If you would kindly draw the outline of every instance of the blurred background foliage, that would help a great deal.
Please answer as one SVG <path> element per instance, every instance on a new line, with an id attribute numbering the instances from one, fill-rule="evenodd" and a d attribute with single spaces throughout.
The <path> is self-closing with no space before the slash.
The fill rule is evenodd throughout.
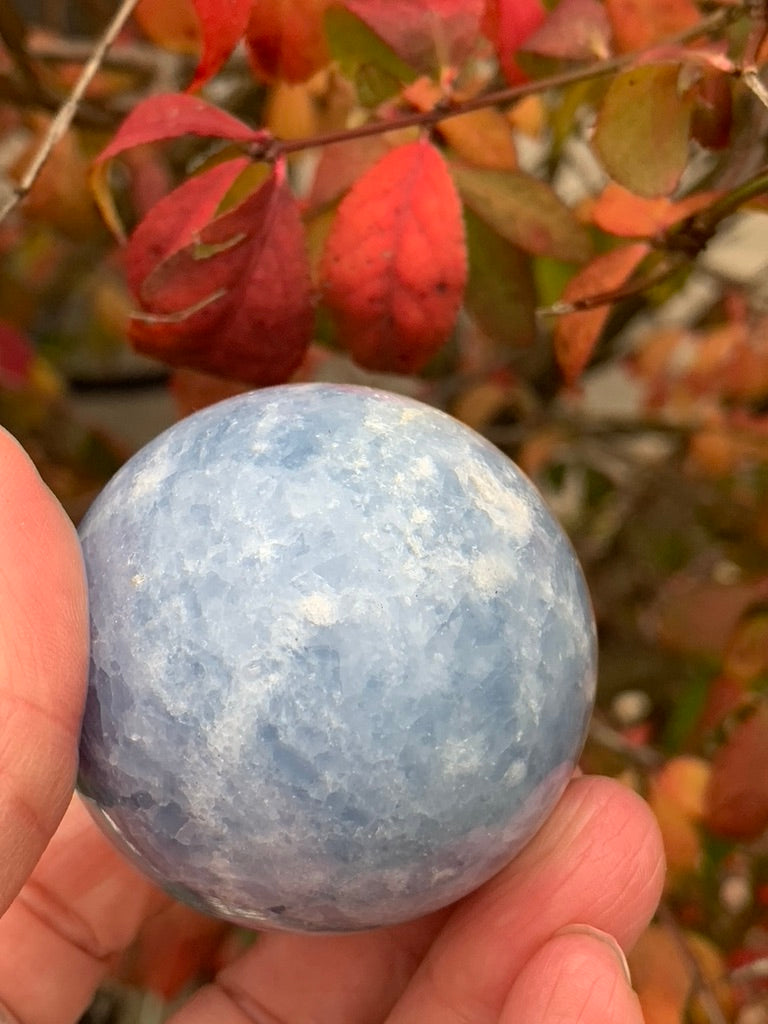
<path id="1" fill-rule="evenodd" d="M 585 770 L 613 775 L 645 796 L 662 828 L 669 864 L 663 907 L 630 958 L 649 1024 L 766 1024 L 768 1014 L 768 205 L 757 193 L 670 273 L 644 287 L 609 297 L 587 369 L 567 387 L 550 307 L 564 300 L 579 263 L 512 245 L 470 203 L 465 217 L 471 282 L 450 338 L 420 374 L 409 376 L 362 369 L 341 349 L 332 316 L 319 309 L 314 340 L 293 379 L 365 382 L 408 393 L 448 410 L 495 442 L 530 474 L 568 531 L 585 566 L 600 626 L 601 665 L 598 707 L 583 761 Z M 97 74 L 68 131 L 19 206 L 0 223 L 0 422 L 20 439 L 74 521 L 130 453 L 180 416 L 248 386 L 139 356 L 127 341 L 134 302 L 126 284 L 119 250 L 99 215 L 88 181 L 91 163 L 138 100 L 153 93 L 185 89 L 198 62 L 202 35 L 191 4 L 144 0 Z M 445 121 L 432 136 L 448 154 L 478 166 L 490 146 L 494 172 L 508 162 L 549 185 L 576 215 L 596 254 L 610 253 L 620 238 L 656 238 L 669 224 L 666 204 L 711 191 L 721 196 L 766 172 L 768 108 L 736 75 L 719 76 L 707 65 L 696 131 L 685 139 L 685 169 L 667 197 L 637 204 L 632 192 L 610 179 L 592 144 L 595 120 L 617 71 L 487 107 L 482 119 Z M 282 139 L 303 139 L 359 123 L 384 104 L 389 114 L 431 109 L 457 76 L 477 92 L 537 79 L 657 44 L 656 37 L 622 40 L 629 4 L 596 1 L 567 7 L 589 15 L 587 41 L 545 19 L 566 3 L 537 5 L 549 34 L 511 54 L 490 37 L 461 66 L 402 76 L 397 48 L 336 25 L 334 61 L 292 73 L 260 74 L 239 49 L 207 87 L 206 98 Z M 0 197 L 11 194 L 115 8 L 108 0 L 6 2 L 0 15 Z M 251 937 L 178 907 L 157 918 L 131 949 L 90 1011 L 89 1021 L 160 1020 L 174 1002 L 230 959 Z M 291 181 L 304 200 L 310 254 L 316 266 L 339 197 L 385 150 L 377 137 L 290 157 Z M 214 146 L 184 139 L 127 152 L 112 179 L 118 210 L 131 227 L 175 184 L 219 156 Z M 670 23 L 661 38 L 717 12 L 723 17 L 705 36 L 715 51 L 737 60 L 765 23 L 761 4 L 665 4 Z M 259 184 L 258 168 L 239 186 L 243 196 Z M 753 56 L 759 69 L 767 54 L 763 34 Z"/>

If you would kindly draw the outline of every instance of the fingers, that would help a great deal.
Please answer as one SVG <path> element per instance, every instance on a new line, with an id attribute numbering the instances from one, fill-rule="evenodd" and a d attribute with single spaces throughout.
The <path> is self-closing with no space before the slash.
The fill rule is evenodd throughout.
<path id="1" fill-rule="evenodd" d="M 379 1024 L 466 1024 L 498 1024 L 506 1000 L 523 999 L 530 988 L 514 992 L 514 980 L 558 930 L 582 921 L 618 936 L 628 946 L 639 934 L 655 908 L 663 878 L 663 860 L 657 831 L 646 805 L 633 794 L 611 780 L 583 778 L 572 782 L 549 822 L 520 857 L 491 882 L 457 906 L 455 910 L 395 929 L 330 939 L 274 934 L 261 936 L 247 956 L 226 970 L 173 1019 L 173 1024 L 243 1024 L 259 1020 L 268 1024 Z M 607 991 L 610 975 L 602 949 L 595 974 Z M 573 982 L 563 967 L 561 991 Z M 631 995 L 622 1002 L 617 994 L 615 1006 L 632 1006 Z M 561 942 L 553 947 L 553 954 L 573 948 Z M 630 1015 L 621 1024 L 635 1024 Z M 530 1020 L 524 1012 L 516 1020 Z"/>
<path id="2" fill-rule="evenodd" d="M 445 911 L 392 928 L 345 936 L 305 936 L 274 932 L 261 935 L 246 956 L 220 973 L 215 984 L 201 991 L 169 1024 L 252 1024 L 256 1021 L 268 1024 L 316 1024 L 380 1024 L 399 997 L 449 913 Z"/>
<path id="3" fill-rule="evenodd" d="M 0 427 L 0 669 L 0 899 L 0 914 L 5 910 L 43 850 L 65 810 L 72 791 L 76 766 L 77 739 L 86 678 L 87 630 L 85 585 L 77 538 L 71 524 L 19 445 Z"/>
<path id="4" fill-rule="evenodd" d="M 129 867 L 93 823 L 77 796 L 70 806 L 59 829 L 18 898 L 0 920 L 0 1022 L 4 1006 L 20 1020 L 43 1024 L 71 1024 L 81 1016 L 115 955 L 129 944 L 146 916 L 168 901 Z"/>
<path id="5" fill-rule="evenodd" d="M 595 1024 L 643 1024 L 643 1017 L 637 997 L 631 988 L 627 966 L 620 948 L 611 937 L 597 931 L 582 928 L 578 931 L 561 933 L 548 941 L 527 963 L 515 981 L 503 1007 L 498 1024 L 553 1024 Z"/>
<path id="6" fill-rule="evenodd" d="M 657 905 L 663 883 L 664 861 L 658 830 L 649 808 L 633 793 L 609 779 L 582 778 L 572 781 L 551 818 L 520 856 L 492 881 L 463 902 L 452 915 L 389 1019 L 387 1024 L 459 1024 L 471 1019 L 475 1024 L 496 1024 L 517 975 L 551 936 L 570 924 L 586 923 L 617 938 L 622 947 L 628 948 L 642 931 Z"/>

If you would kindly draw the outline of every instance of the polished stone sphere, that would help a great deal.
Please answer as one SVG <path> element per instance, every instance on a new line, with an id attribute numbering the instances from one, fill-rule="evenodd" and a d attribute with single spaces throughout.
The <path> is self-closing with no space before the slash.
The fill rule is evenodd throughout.
<path id="1" fill-rule="evenodd" d="M 568 541 L 527 478 L 495 447 L 449 416 L 418 402 L 366 388 L 312 384 L 275 387 L 227 400 L 187 418 L 146 446 L 121 469 L 93 504 L 80 529 L 90 593 L 91 664 L 82 732 L 79 785 L 97 821 L 136 865 L 173 895 L 206 912 L 248 925 L 312 931 L 354 931 L 411 919 L 457 900 L 496 873 L 537 832 L 558 799 L 579 757 L 594 696 L 596 651 L 593 617 L 582 573 Z"/>

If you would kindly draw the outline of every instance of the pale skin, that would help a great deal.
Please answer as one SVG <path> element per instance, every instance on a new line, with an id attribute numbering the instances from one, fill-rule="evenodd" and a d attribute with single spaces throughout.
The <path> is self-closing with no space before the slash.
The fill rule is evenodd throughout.
<path id="1" fill-rule="evenodd" d="M 661 892 L 664 870 L 660 838 L 645 803 L 617 782 L 597 777 L 574 777 L 549 821 L 517 859 L 477 892 L 442 912 L 401 926 L 356 935 L 325 937 L 267 933 L 177 1013 L 172 1024 L 593 1024 L 642 1024 L 642 1012 L 626 976 L 621 953 L 631 947 L 652 915 Z M 86 593 L 76 536 L 66 516 L 17 444 L 0 428 L 0 914 L 0 1024 L 73 1024 L 88 1005 L 97 985 L 146 920 L 169 901 L 113 852 L 72 792 L 76 769 L 77 736 L 86 680 L 87 642 Z"/>

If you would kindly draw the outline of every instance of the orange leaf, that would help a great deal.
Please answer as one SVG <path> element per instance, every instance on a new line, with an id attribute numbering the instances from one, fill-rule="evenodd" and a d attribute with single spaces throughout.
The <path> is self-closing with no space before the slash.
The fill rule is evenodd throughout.
<path id="1" fill-rule="evenodd" d="M 29 217 L 45 222 L 73 240 L 91 237 L 99 225 L 99 214 L 88 186 L 88 173 L 89 161 L 80 144 L 80 136 L 74 132 L 69 132 L 57 142 L 37 176 L 25 200 L 25 212 Z M 40 141 L 48 131 L 51 123 L 47 116 L 30 115 L 30 123 L 35 132 L 36 138 L 21 160 L 10 170 L 19 179 L 25 171 L 32 153 L 37 151 Z"/>
<path id="2" fill-rule="evenodd" d="M 203 45 L 203 52 L 190 86 L 191 89 L 199 88 L 220 70 L 245 32 L 251 12 L 254 0 L 192 0 L 201 25 Z"/>
<path id="3" fill-rule="evenodd" d="M 679 755 L 669 759 L 659 770 L 652 779 L 651 788 L 653 792 L 662 794 L 677 806 L 679 812 L 692 821 L 700 821 L 704 814 L 706 789 L 710 774 L 710 766 L 704 759 L 691 755 Z"/>
<path id="4" fill-rule="evenodd" d="M 720 193 L 714 191 L 697 193 L 677 202 L 664 197 L 656 198 L 643 198 L 613 182 L 608 184 L 592 205 L 591 213 L 594 223 L 604 231 L 619 237 L 652 237 L 679 221 L 708 206 Z"/>
<path id="5" fill-rule="evenodd" d="M 140 0 L 134 12 L 134 17 L 144 34 L 154 43 L 172 52 L 196 54 L 200 48 L 201 36 L 200 22 L 196 15 L 191 0 Z"/>
<path id="6" fill-rule="evenodd" d="M 680 1024 L 693 982 L 690 969 L 683 956 L 677 942 L 667 929 L 657 925 L 651 925 L 640 937 L 628 957 L 634 987 L 643 1010 L 643 1018 L 647 1024 Z"/>
<path id="7" fill-rule="evenodd" d="M 331 0 L 257 0 L 245 32 L 249 53 L 255 72 L 260 78 L 272 82 L 281 80 L 294 83 L 306 80 L 328 63 L 329 55 L 324 31 L 323 16 Z"/>
<path id="8" fill-rule="evenodd" d="M 668 870 L 672 872 L 692 872 L 697 870 L 701 861 L 701 839 L 696 825 L 682 813 L 679 805 L 664 792 L 651 791 L 648 796 L 648 803 L 655 816 L 662 838 Z"/>
<path id="9" fill-rule="evenodd" d="M 610 313 L 611 305 L 607 303 L 596 308 L 563 314 L 556 324 L 554 338 L 556 357 L 567 383 L 572 384 L 578 379 L 588 362 Z M 569 281 L 563 293 L 563 301 L 572 303 L 622 287 L 651 249 L 642 242 L 615 249 L 592 260 Z"/>
<path id="10" fill-rule="evenodd" d="M 707 793 L 707 806 L 706 823 L 711 831 L 720 836 L 737 840 L 751 840 L 761 834 L 768 825 L 768 705 L 764 701 L 751 716 L 737 725 L 727 742 L 716 754 L 712 763 L 712 773 Z"/>
<path id="11" fill-rule="evenodd" d="M 716 998 L 730 1020 L 730 993 L 723 981 L 725 966 L 723 955 L 712 941 L 695 932 L 687 931 L 678 938 L 668 928 L 651 924 L 640 937 L 628 957 L 634 987 L 640 1002 L 646 1024 L 680 1024 L 684 1020 L 709 1020 L 709 1014 L 702 1014 L 693 991 L 696 983 L 692 958 L 699 973 Z M 682 937 L 686 948 L 681 948 Z"/>
<path id="12" fill-rule="evenodd" d="M 647 800 L 655 815 L 662 835 L 668 867 L 682 871 L 693 871 L 698 868 L 701 857 L 701 839 L 697 825 L 704 813 L 706 789 L 710 774 L 710 766 L 705 760 L 692 756 L 676 756 L 667 761 L 651 779 Z"/>
<path id="13" fill-rule="evenodd" d="M 341 203 L 325 248 L 321 270 L 325 299 L 337 322 L 340 338 L 358 363 L 368 368 L 410 373 L 420 370 L 447 340 L 460 306 L 467 275 L 467 264 L 460 204 L 445 163 L 436 148 L 424 140 L 401 146 L 385 156 L 358 181 Z"/>
<path id="14" fill-rule="evenodd" d="M 510 123 L 507 118 L 496 109 L 488 107 L 450 118 L 437 124 L 437 129 L 454 151 L 468 163 L 478 167 L 502 170 L 514 170 L 517 166 L 517 155 Z M 403 96 L 419 110 L 426 111 L 435 107 L 442 97 L 441 88 L 426 78 L 421 78 L 403 90 Z"/>
<path id="15" fill-rule="evenodd" d="M 697 24 L 700 19 L 700 13 L 692 0 L 604 0 L 611 25 L 615 44 L 619 52 L 629 52 L 643 50 L 664 39 Z"/>
<path id="16" fill-rule="evenodd" d="M 168 255 L 143 281 L 138 290 L 144 312 L 133 319 L 130 331 L 136 349 L 173 365 L 192 368 L 258 385 L 284 382 L 298 366 L 309 344 L 314 324 L 308 256 L 297 204 L 285 181 L 284 168 L 279 164 L 274 174 L 256 193 L 200 230 L 194 241 Z"/>

